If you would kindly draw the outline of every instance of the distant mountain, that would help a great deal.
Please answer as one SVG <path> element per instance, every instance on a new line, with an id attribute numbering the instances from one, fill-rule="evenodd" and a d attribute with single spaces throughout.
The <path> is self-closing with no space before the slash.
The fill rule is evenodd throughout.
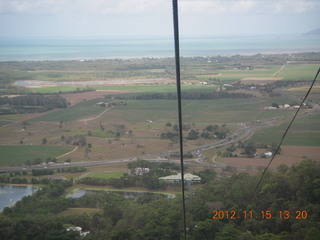
<path id="1" fill-rule="evenodd" d="M 304 34 L 307 35 L 320 35 L 320 28 L 316 28 L 318 29 L 315 29 Z"/>

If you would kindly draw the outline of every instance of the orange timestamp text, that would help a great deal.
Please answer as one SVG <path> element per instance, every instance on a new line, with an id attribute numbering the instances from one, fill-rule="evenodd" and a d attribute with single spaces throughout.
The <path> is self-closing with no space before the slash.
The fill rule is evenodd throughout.
<path id="1" fill-rule="evenodd" d="M 216 211 L 212 211 L 213 217 L 212 215 L 212 219 L 221 219 L 219 220 L 226 219 L 270 219 L 275 218 L 287 220 L 290 219 L 302 220 L 308 218 L 308 212 L 305 210 L 287 211 L 289 210 L 273 211 L 268 210 L 264 211 L 240 211 L 214 210 Z"/>

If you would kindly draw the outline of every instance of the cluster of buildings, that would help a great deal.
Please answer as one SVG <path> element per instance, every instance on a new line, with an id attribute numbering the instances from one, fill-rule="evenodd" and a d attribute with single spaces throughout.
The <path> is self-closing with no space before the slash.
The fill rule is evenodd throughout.
<path id="1" fill-rule="evenodd" d="M 136 169 L 135 167 L 135 175 L 141 176 L 146 173 L 150 172 L 150 168 L 137 167 Z"/>
<path id="2" fill-rule="evenodd" d="M 80 236 L 83 237 L 88 236 L 86 235 L 90 234 L 90 231 L 87 231 L 83 232 L 81 227 L 69 227 L 65 230 L 68 231 L 72 231 L 79 232 Z"/>
<path id="3" fill-rule="evenodd" d="M 276 107 L 277 106 L 269 106 L 264 108 L 264 110 L 269 110 L 284 109 L 299 109 L 300 107 L 301 106 L 297 105 L 292 106 L 288 104 L 283 104 L 285 105 L 280 105 Z M 303 107 L 306 107 L 306 105 L 304 102 Z"/>
<path id="4" fill-rule="evenodd" d="M 164 181 L 168 183 L 174 183 L 181 182 L 181 173 L 177 173 L 179 174 L 166 176 L 164 177 L 160 177 L 159 179 Z M 184 174 L 184 181 L 188 183 L 199 183 L 201 182 L 201 178 L 199 176 L 191 174 L 192 173 L 188 173 Z"/>

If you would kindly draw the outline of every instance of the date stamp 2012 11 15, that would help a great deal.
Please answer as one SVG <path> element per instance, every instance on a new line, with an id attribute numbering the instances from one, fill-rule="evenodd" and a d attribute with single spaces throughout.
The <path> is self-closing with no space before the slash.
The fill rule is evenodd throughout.
<path id="1" fill-rule="evenodd" d="M 289 210 L 273 211 L 268 210 L 264 211 L 234 211 L 220 210 L 218 211 L 216 210 L 211 212 L 213 213 L 212 219 L 221 219 L 219 220 L 226 219 L 263 219 L 261 220 L 268 219 L 277 218 L 286 220 L 290 219 L 299 220 L 307 219 L 308 217 L 308 212 L 305 210 L 287 211 Z"/>

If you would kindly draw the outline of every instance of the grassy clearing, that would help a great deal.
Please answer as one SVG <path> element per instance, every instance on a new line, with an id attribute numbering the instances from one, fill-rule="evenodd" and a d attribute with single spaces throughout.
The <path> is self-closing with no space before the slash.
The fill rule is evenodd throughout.
<path id="1" fill-rule="evenodd" d="M 123 188 L 121 189 L 110 188 L 101 186 L 95 186 L 81 185 L 77 185 L 71 190 L 73 191 L 77 191 L 80 189 L 96 191 L 101 191 L 120 192 L 127 192 L 146 193 L 150 193 L 161 194 L 173 197 L 175 197 L 177 193 L 179 193 L 180 188 L 178 191 L 179 192 L 165 191 L 167 192 L 161 191 L 152 191 L 139 187 L 132 187 L 124 189 Z"/>
<path id="2" fill-rule="evenodd" d="M 292 125 L 282 145 L 301 146 L 320 146 L 320 127 L 319 122 L 320 114 L 315 115 L 296 119 L 296 120 Z M 251 140 L 261 143 L 270 144 L 274 142 L 278 144 L 280 140 L 290 121 L 286 121 L 279 126 L 269 128 L 258 131 L 252 136 Z"/>
<path id="3" fill-rule="evenodd" d="M 28 160 L 41 159 L 45 161 L 48 158 L 54 158 L 72 150 L 74 146 L 32 146 L 19 145 L 15 146 L 0 146 L 0 165 L 4 166 L 13 165 L 23 164 Z"/>
<path id="4" fill-rule="evenodd" d="M 107 179 L 118 178 L 122 177 L 124 173 L 122 172 L 96 172 L 92 173 L 86 176 L 86 177 L 97 178 Z"/>

